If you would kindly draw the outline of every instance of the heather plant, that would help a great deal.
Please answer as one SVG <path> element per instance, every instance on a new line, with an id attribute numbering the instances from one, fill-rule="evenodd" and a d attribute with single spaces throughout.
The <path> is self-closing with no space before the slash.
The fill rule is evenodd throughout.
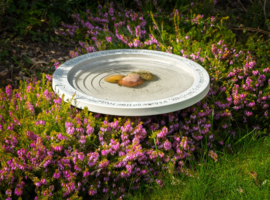
<path id="1" fill-rule="evenodd" d="M 42 81 L 35 80 L 22 84 L 19 89 L 13 90 L 11 86 L 7 86 L 5 91 L 1 90 L 1 115 L 1 152 L 3 156 L 1 160 L 1 188 L 2 198 L 11 199 L 12 194 L 24 198 L 31 197 L 36 199 L 41 198 L 63 198 L 76 199 L 80 197 L 93 196 L 102 193 L 105 197 L 113 196 L 124 197 L 127 191 L 126 184 L 132 184 L 131 191 L 139 188 L 141 180 L 150 182 L 155 181 L 161 185 L 161 170 L 167 170 L 171 173 L 183 171 L 183 158 L 192 158 L 195 147 L 188 137 L 181 137 L 177 133 L 179 128 L 178 117 L 179 112 L 149 118 L 143 123 L 139 117 L 125 118 L 116 117 L 112 120 L 111 116 L 102 116 L 98 114 L 89 113 L 87 109 L 80 111 L 70 105 L 72 100 L 68 103 L 63 102 L 52 90 L 51 83 L 51 76 L 47 75 L 47 81 L 44 74 Z M 31 192 L 35 190 L 36 196 Z"/>
<path id="2" fill-rule="evenodd" d="M 93 30 L 96 22 L 101 23 L 103 30 L 101 34 L 97 31 L 88 43 L 79 41 L 80 46 L 77 51 L 72 52 L 71 56 L 76 56 L 93 51 L 115 48 L 119 42 L 118 48 L 142 48 L 154 50 L 159 50 L 180 55 L 184 57 L 189 58 L 203 65 L 209 73 L 211 77 L 211 89 L 207 97 L 208 106 L 213 108 L 215 122 L 218 128 L 222 131 L 230 130 L 233 122 L 242 124 L 256 119 L 256 126 L 250 127 L 259 129 L 266 128 L 267 124 L 268 107 L 267 100 L 269 95 L 266 90 L 269 70 L 266 64 L 261 61 L 257 64 L 256 60 L 257 55 L 263 54 L 261 50 L 252 54 L 248 51 L 241 50 L 237 45 L 235 36 L 232 31 L 226 28 L 224 24 L 228 17 L 217 18 L 213 16 L 205 19 L 203 15 L 194 15 L 191 10 L 187 16 L 183 16 L 176 8 L 170 15 L 170 19 L 166 26 L 157 23 L 159 16 L 150 13 L 145 20 L 141 17 L 137 17 L 137 23 L 144 21 L 138 25 L 133 17 L 137 14 L 131 10 L 125 10 L 125 16 L 118 13 L 117 20 L 114 24 L 113 30 L 108 28 L 111 22 L 106 17 L 110 10 L 112 22 L 116 19 L 113 14 L 113 3 L 105 7 L 99 6 L 99 15 L 105 17 L 98 20 L 93 17 L 87 22 L 80 20 L 80 16 L 76 16 L 76 27 L 72 28 L 72 32 L 79 32 L 79 25 L 89 23 L 92 25 L 88 29 Z M 250 37 L 246 45 L 252 50 L 256 51 L 258 47 Z M 150 21 L 149 30 L 150 34 L 146 34 L 144 29 L 147 22 Z M 194 110 L 194 114 L 202 112 L 205 116 L 204 110 L 198 111 Z M 116 35 L 109 34 L 106 37 L 107 29 Z M 166 29 L 168 27 L 174 27 L 174 35 L 170 28 Z M 259 118 L 260 114 L 264 114 L 265 118 Z M 131 22 L 135 23 L 132 30 Z M 269 48 L 266 43 L 264 48 Z M 216 123 L 221 120 L 223 123 Z M 185 131 L 190 131 L 189 128 Z"/>
<path id="3" fill-rule="evenodd" d="M 269 127 L 268 121 L 269 99 L 269 75 L 270 69 L 267 64 L 268 57 L 264 57 L 263 50 L 268 48 L 269 43 L 265 43 L 259 50 L 254 38 L 250 38 L 244 48 L 236 43 L 236 36 L 224 24 L 228 17 L 207 17 L 189 12 L 184 14 L 175 9 L 169 15 L 160 10 L 146 14 L 115 6 L 111 3 L 97 6 L 98 14 L 93 13 L 87 8 L 85 15 L 73 13 L 74 24 L 62 23 L 63 30 L 57 33 L 79 45 L 70 55 L 73 58 L 86 53 L 117 48 L 139 48 L 162 51 L 179 55 L 194 60 L 203 66 L 209 73 L 211 80 L 210 91 L 203 100 L 188 108 L 172 113 L 148 117 L 143 120 L 139 117 L 124 117 L 104 115 L 89 112 L 86 108 L 80 111 L 71 105 L 72 99 L 66 103 L 52 91 L 51 75 L 43 75 L 42 81 L 33 79 L 22 83 L 17 91 L 10 86 L 0 90 L 0 128 L 1 156 L 0 182 L 1 198 L 10 199 L 15 196 L 22 198 L 77 199 L 91 196 L 107 198 L 123 198 L 141 187 L 142 182 L 153 183 L 163 187 L 162 176 L 166 175 L 171 176 L 177 173 L 196 176 L 189 167 L 190 163 L 199 161 L 207 156 L 215 162 L 218 161 L 217 150 L 229 148 L 234 137 L 238 128 L 244 127 L 256 134 L 268 133 Z M 61 63 L 55 63 L 56 69 Z"/>

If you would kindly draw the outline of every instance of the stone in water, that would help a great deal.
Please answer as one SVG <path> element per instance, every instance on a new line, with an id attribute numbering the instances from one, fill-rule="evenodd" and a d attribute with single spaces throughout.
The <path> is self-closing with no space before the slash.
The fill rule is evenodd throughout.
<path id="1" fill-rule="evenodd" d="M 137 74 L 141 76 L 142 78 L 143 79 L 149 81 L 149 80 L 153 80 L 155 77 L 151 72 L 143 70 L 139 70 L 141 71 L 136 71 L 129 73 L 132 74 Z"/>
<path id="2" fill-rule="evenodd" d="M 144 81 L 140 75 L 136 74 L 129 74 L 118 82 L 118 85 L 128 87 L 135 87 L 144 83 Z"/>
<path id="3" fill-rule="evenodd" d="M 119 81 L 120 80 L 126 76 L 123 75 L 111 75 L 106 77 L 103 79 L 107 82 L 112 83 L 118 83 Z"/>

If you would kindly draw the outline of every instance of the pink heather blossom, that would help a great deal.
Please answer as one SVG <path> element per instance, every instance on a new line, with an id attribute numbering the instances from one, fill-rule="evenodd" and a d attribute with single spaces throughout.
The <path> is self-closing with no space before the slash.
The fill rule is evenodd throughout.
<path id="1" fill-rule="evenodd" d="M 106 38 L 107 42 L 111 42 L 112 40 L 112 38 L 111 37 L 107 37 L 106 35 Z"/>
<path id="2" fill-rule="evenodd" d="M 129 45 L 128 46 L 131 48 L 133 47 L 133 43 L 131 42 L 127 44 Z"/>
<path id="3" fill-rule="evenodd" d="M 221 45 L 222 45 L 224 41 L 225 40 L 221 40 L 216 44 Z"/>
<path id="4" fill-rule="evenodd" d="M 23 191 L 21 187 L 16 187 L 14 193 L 15 194 L 18 196 L 21 196 L 23 193 Z"/>
<path id="5" fill-rule="evenodd" d="M 254 112 L 245 110 L 244 112 L 246 116 L 252 116 L 254 114 L 252 113 Z"/>
<path id="6" fill-rule="evenodd" d="M 75 164 L 74 167 L 75 171 L 76 171 L 80 172 L 81 170 L 82 169 Z"/>
<path id="7" fill-rule="evenodd" d="M 88 192 L 89 195 L 92 196 L 96 195 L 97 193 L 97 189 L 90 189 Z"/>
<path id="8" fill-rule="evenodd" d="M 95 153 L 88 153 L 87 156 L 89 156 L 88 165 L 91 167 L 95 165 L 99 157 L 99 156 L 98 152 L 93 152 Z"/>
<path id="9" fill-rule="evenodd" d="M 109 152 L 108 150 L 102 150 L 101 152 L 102 156 L 106 156 Z"/>
<path id="10" fill-rule="evenodd" d="M 89 136 L 90 135 L 94 132 L 94 128 L 89 125 L 88 124 L 86 132 Z"/>
<path id="11" fill-rule="evenodd" d="M 9 84 L 6 88 L 6 93 L 8 98 L 11 99 L 12 97 L 12 86 L 10 85 Z"/>
<path id="12" fill-rule="evenodd" d="M 122 151 L 119 151 L 118 156 L 120 157 L 125 155 L 126 154 Z"/>
<path id="13" fill-rule="evenodd" d="M 33 89 L 35 89 L 31 86 L 27 86 L 27 93 L 32 92 L 33 92 Z"/>
<path id="14" fill-rule="evenodd" d="M 27 108 L 33 116 L 35 114 L 35 110 L 33 105 L 28 101 L 25 103 L 27 104 Z"/>
<path id="15" fill-rule="evenodd" d="M 87 177 L 91 174 L 87 171 L 83 173 L 83 177 Z"/>
<path id="16" fill-rule="evenodd" d="M 40 182 L 36 182 L 35 184 L 38 188 L 39 186 L 40 188 L 41 184 Z"/>
<path id="17" fill-rule="evenodd" d="M 99 167 L 102 168 L 106 168 L 109 164 L 109 160 L 105 159 L 103 160 L 99 163 Z"/>
<path id="18" fill-rule="evenodd" d="M 181 55 L 184 55 L 184 50 L 183 49 L 179 51 L 183 54 Z"/>
<path id="19" fill-rule="evenodd" d="M 121 127 L 122 133 L 126 132 L 127 133 L 131 132 L 132 130 L 132 128 L 130 123 L 129 121 L 127 125 L 126 123 L 126 125 Z"/>
<path id="20" fill-rule="evenodd" d="M 85 136 L 81 136 L 79 141 L 81 144 L 85 144 L 86 142 L 86 137 Z"/>
<path id="21" fill-rule="evenodd" d="M 48 182 L 44 179 L 43 178 L 40 182 L 41 184 L 46 185 L 47 183 Z"/>
<path id="22" fill-rule="evenodd" d="M 7 189 L 9 190 L 6 190 L 5 194 L 9 196 L 13 195 L 12 194 L 12 190 L 11 189 Z"/>
<path id="23" fill-rule="evenodd" d="M 8 126 L 7 130 L 13 130 L 14 128 L 14 127 L 13 123 L 10 123 L 10 126 Z"/>
<path id="24" fill-rule="evenodd" d="M 59 62 L 55 62 L 54 65 L 56 70 L 60 65 Z"/>
<path id="25" fill-rule="evenodd" d="M 114 14 L 114 9 L 112 7 L 108 10 L 110 11 L 108 12 L 110 16 L 113 16 Z"/>
<path id="26" fill-rule="evenodd" d="M 78 155 L 78 159 L 81 161 L 83 161 L 85 157 L 84 153 L 82 152 L 81 151 Z"/>
<path id="27" fill-rule="evenodd" d="M 164 182 L 160 179 L 156 179 L 156 183 L 161 186 L 163 186 L 162 182 L 163 183 Z"/>
<path id="28" fill-rule="evenodd" d="M 229 126 L 226 124 L 222 125 L 223 128 L 225 129 Z"/>
<path id="29" fill-rule="evenodd" d="M 171 144 L 167 139 L 164 143 L 164 148 L 166 151 L 170 150 L 172 145 Z"/>
<path id="30" fill-rule="evenodd" d="M 61 144 L 60 146 L 56 146 L 52 149 L 55 149 L 53 150 L 57 152 L 62 151 L 63 147 Z"/>
<path id="31" fill-rule="evenodd" d="M 168 132 L 168 128 L 167 127 L 163 127 L 162 131 L 161 132 L 157 134 L 157 138 L 162 138 L 166 137 L 166 136 Z"/>
<path id="32" fill-rule="evenodd" d="M 59 179 L 61 175 L 59 171 L 58 173 L 54 173 L 53 177 L 56 179 Z"/>

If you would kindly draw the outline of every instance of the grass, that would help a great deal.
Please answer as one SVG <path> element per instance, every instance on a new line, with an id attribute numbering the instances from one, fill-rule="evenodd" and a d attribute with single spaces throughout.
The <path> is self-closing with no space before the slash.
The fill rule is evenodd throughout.
<path id="1" fill-rule="evenodd" d="M 231 149 L 236 153 L 228 154 L 223 154 L 216 163 L 210 158 L 202 164 L 193 163 L 192 165 L 194 177 L 190 177 L 183 174 L 179 176 L 175 176 L 173 181 L 171 176 L 165 176 L 164 182 L 164 187 L 162 188 L 156 184 L 143 186 L 145 189 L 140 191 L 133 196 L 129 198 L 133 200 L 142 199 L 190 199 L 198 200 L 205 199 L 270 199 L 270 136 L 265 137 L 255 138 L 253 135 L 245 138 Z"/>

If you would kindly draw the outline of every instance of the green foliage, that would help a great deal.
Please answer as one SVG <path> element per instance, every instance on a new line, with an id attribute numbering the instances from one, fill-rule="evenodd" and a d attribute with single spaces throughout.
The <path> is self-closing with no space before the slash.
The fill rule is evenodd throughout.
<path id="1" fill-rule="evenodd" d="M 20 1 L 10 0 L 8 5 L 10 5 L 6 11 L 6 15 L 13 17 L 9 21 L 12 26 L 11 30 L 15 33 L 15 36 L 19 36 L 24 37 L 28 35 L 32 38 L 32 41 L 39 41 L 43 40 L 47 42 L 50 40 L 54 42 L 54 38 L 49 35 L 53 34 L 55 28 L 57 28 L 60 22 L 64 20 L 69 21 L 72 13 L 81 9 L 86 6 L 92 6 L 97 4 L 92 2 L 91 5 L 88 1 L 84 0 L 80 0 L 75 1 L 69 0 L 48 0 L 50 1 L 38 0 L 34 1 L 24 0 Z"/>
<path id="2" fill-rule="evenodd" d="M 0 0 L 0 16 L 4 14 L 6 10 L 9 5 L 11 0 Z"/>
<path id="3" fill-rule="evenodd" d="M 2 50 L 0 53 L 0 59 L 3 59 L 1 58 L 9 55 L 7 50 Z"/>

